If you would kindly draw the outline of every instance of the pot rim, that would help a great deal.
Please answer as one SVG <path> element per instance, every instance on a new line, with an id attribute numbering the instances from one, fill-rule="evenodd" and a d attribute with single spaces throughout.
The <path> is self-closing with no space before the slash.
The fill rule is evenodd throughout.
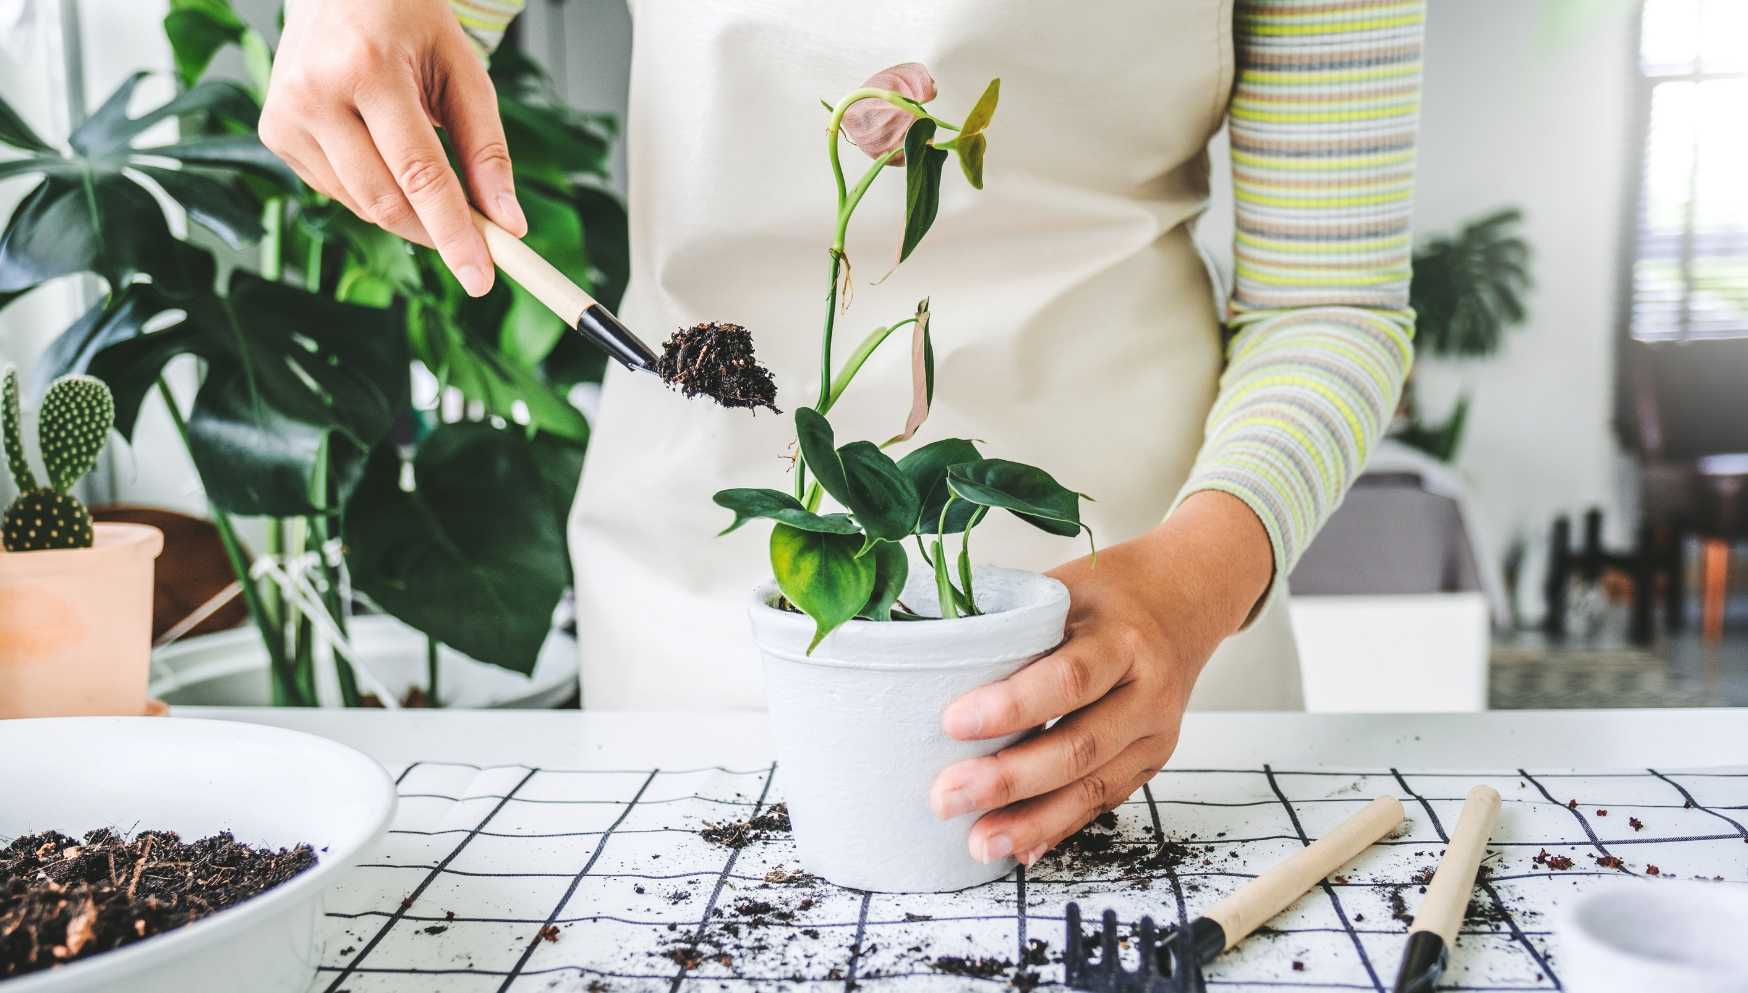
<path id="1" fill-rule="evenodd" d="M 798 663 L 838 668 L 909 670 L 981 667 L 1036 655 L 1053 649 L 1062 639 L 1069 601 L 1067 588 L 1058 580 L 1035 572 L 980 565 L 973 572 L 984 585 L 999 584 L 1009 594 L 1006 607 L 972 617 L 903 622 L 848 621 L 828 635 L 810 656 L 805 650 L 816 625 L 806 614 L 779 610 L 770 604 L 779 591 L 774 580 L 766 580 L 753 591 L 748 608 L 756 644 L 768 655 Z"/>
<path id="2" fill-rule="evenodd" d="M 96 522 L 94 526 L 94 545 L 88 548 L 39 550 L 23 552 L 0 551 L 0 578 L 35 578 L 101 569 L 118 564 L 118 560 L 141 558 L 154 561 L 163 549 L 163 533 L 151 525 L 117 522 Z"/>

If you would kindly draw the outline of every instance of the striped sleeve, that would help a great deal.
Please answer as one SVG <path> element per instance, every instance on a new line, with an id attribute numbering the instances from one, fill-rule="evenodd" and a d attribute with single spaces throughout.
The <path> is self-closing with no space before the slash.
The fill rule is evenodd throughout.
<path id="1" fill-rule="evenodd" d="M 464 30 L 473 42 L 481 58 L 488 58 L 498 47 L 510 23 L 523 9 L 525 0 L 450 0 L 451 5 Z"/>
<path id="2" fill-rule="evenodd" d="M 1237 0 L 1236 71 L 1229 117 L 1236 223 L 1236 279 L 1229 317 L 1235 334 L 1195 468 L 1178 500 L 1202 490 L 1224 491 L 1246 503 L 1262 521 L 1273 546 L 1277 579 L 1284 579 L 1347 491 L 1393 416 L 1412 358 L 1413 312 L 1409 309 L 1410 225 L 1421 79 L 1425 0 Z"/>

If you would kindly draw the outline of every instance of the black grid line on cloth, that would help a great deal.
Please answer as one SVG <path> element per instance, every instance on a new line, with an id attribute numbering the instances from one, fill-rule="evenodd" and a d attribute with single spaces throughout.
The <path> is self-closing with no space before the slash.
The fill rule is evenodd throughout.
<path id="1" fill-rule="evenodd" d="M 1561 804 L 1576 818 L 1592 845 L 1606 857 L 1615 858 L 1604 843 L 1595 832 L 1589 821 L 1578 808 L 1569 804 Z M 1551 802 L 1559 803 L 1542 783 L 1524 769 L 1519 768 L 1519 774 L 1546 797 Z M 1622 863 L 1618 868 L 1619 872 L 1629 875 L 1636 875 Z"/>
<path id="2" fill-rule="evenodd" d="M 1016 866 L 1014 874 L 1016 898 L 1016 911 L 1015 915 L 1017 950 L 1015 970 L 1023 970 L 1026 958 L 1028 915 L 1026 901 L 1026 868 L 1023 864 Z"/>
<path id="3" fill-rule="evenodd" d="M 342 983 L 352 974 L 357 972 L 361 963 L 389 933 L 443 869 L 461 853 L 475 837 L 475 832 L 464 836 L 444 859 L 428 873 L 383 924 L 325 989 L 325 993 L 337 993 Z M 484 817 L 475 827 L 484 828 L 507 803 L 509 798 L 524 786 L 538 771 L 530 767 L 516 784 Z"/>
<path id="4" fill-rule="evenodd" d="M 1178 926 L 1182 928 L 1187 928 L 1189 921 L 1186 902 L 1179 877 L 1171 858 L 1167 855 L 1162 859 L 1175 902 Z M 1149 783 L 1144 783 L 1142 790 L 1149 812 L 1157 841 L 1163 854 L 1167 841 L 1159 811 Z"/>
<path id="5" fill-rule="evenodd" d="M 1476 883 L 1490 899 L 1499 914 L 1505 922 L 1515 941 L 1521 945 L 1557 990 L 1564 989 L 1563 985 L 1547 960 L 1528 938 L 1492 884 L 1478 872 Z M 1449 845 L 1449 837 L 1431 803 L 1413 789 L 1399 769 L 1393 767 L 1389 770 L 1403 790 L 1411 797 L 1418 802 L 1429 818 L 1441 843 Z M 1490 837 L 1484 847 L 1491 846 Z"/>
<path id="6" fill-rule="evenodd" d="M 768 922 L 765 927 L 798 930 L 809 928 L 826 929 L 893 926 L 916 923 L 912 920 L 896 918 L 883 920 L 872 919 L 819 922 Z M 466 916 L 442 917 L 407 914 L 402 920 L 413 923 L 475 923 L 532 925 L 544 923 L 540 918 Z M 622 917 L 610 914 L 591 914 L 553 918 L 551 923 L 560 924 L 606 921 L 651 928 L 667 928 L 669 921 Z M 1008 915 L 931 915 L 928 920 L 933 924 L 990 922 L 1008 920 Z M 1275 934 L 1347 934 L 1349 929 L 1337 927 L 1271 928 Z M 389 911 L 365 911 L 353 913 L 329 912 L 326 917 L 344 919 L 391 916 Z M 1400 936 L 1401 930 L 1353 927 L 1351 932 L 1363 935 Z M 1458 933 L 1464 936 L 1497 936 L 1498 932 L 1486 929 L 1462 929 Z M 1038 914 L 1029 918 L 1035 921 L 1048 921 L 1061 925 L 1067 920 L 1063 916 Z M 1119 927 L 1138 928 L 1139 920 L 1119 917 Z M 1525 935 L 1546 936 L 1553 934 L 1547 930 L 1524 930 Z M 1356 888 L 1395 884 L 1348 884 Z M 1612 873 L 1591 873 L 1588 875 L 1605 876 Z"/>
<path id="7" fill-rule="evenodd" d="M 394 782 L 398 788 L 411 773 L 422 765 L 427 764 L 420 761 L 414 761 L 405 767 L 395 779 Z"/>
<path id="8" fill-rule="evenodd" d="M 618 804 L 617 800 L 583 799 L 524 798 L 507 795 L 484 794 L 468 797 L 460 797 L 435 793 L 409 793 L 400 795 L 401 799 L 437 799 L 455 802 L 469 802 L 487 799 L 513 800 L 518 803 L 550 805 L 584 805 L 601 806 Z M 744 807 L 753 805 L 749 801 L 715 798 L 692 794 L 645 801 L 645 805 L 651 805 L 694 801 Z M 649 770 L 637 770 L 641 773 Z"/>
<path id="9" fill-rule="evenodd" d="M 845 971 L 845 993 L 850 993 L 858 988 L 857 977 L 863 943 L 865 939 L 872 893 L 864 891 L 861 898 L 855 933 L 851 948 L 851 953 Z"/>
<path id="10" fill-rule="evenodd" d="M 694 948 L 702 940 L 714 911 L 742 849 L 734 847 L 727 858 L 692 936 L 692 941 Z M 774 761 L 769 767 L 760 793 L 752 808 L 749 819 L 756 818 L 763 807 L 774 779 L 776 764 Z M 682 963 L 671 979 L 670 993 L 677 993 L 689 970 L 688 966 Z"/>
<path id="11" fill-rule="evenodd" d="M 570 883 L 542 924 L 541 930 L 534 935 L 499 988 L 499 993 L 506 993 L 521 973 L 544 937 L 546 927 L 553 927 L 555 921 L 568 903 L 585 877 L 589 874 L 610 841 L 614 830 L 627 818 L 659 773 L 660 768 L 651 770 L 619 815 L 602 834 L 585 863 L 573 876 Z"/>
<path id="12" fill-rule="evenodd" d="M 1678 791 L 1683 798 L 1686 805 L 1723 820 L 1731 825 L 1743 838 L 1748 839 L 1748 827 L 1713 808 L 1699 803 L 1685 787 L 1669 776 L 1654 769 L 1648 768 L 1647 772 L 1668 784 Z"/>
<path id="13" fill-rule="evenodd" d="M 1383 993 L 1384 988 L 1359 935 L 1355 932 L 1335 890 L 1326 878 L 1319 880 L 1319 885 L 1330 901 L 1333 909 L 1351 940 L 1355 949 L 1376 993 Z M 1284 807 L 1301 843 L 1308 847 L 1311 842 L 1292 804 L 1281 789 L 1274 773 L 1268 764 L 1264 764 L 1263 772 L 1271 789 Z"/>

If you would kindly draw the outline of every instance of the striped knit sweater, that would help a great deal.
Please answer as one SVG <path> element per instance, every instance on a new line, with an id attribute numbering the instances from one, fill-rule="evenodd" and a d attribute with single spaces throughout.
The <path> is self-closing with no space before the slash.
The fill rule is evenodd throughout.
<path id="1" fill-rule="evenodd" d="M 1236 282 L 1229 319 L 1235 333 L 1199 457 L 1177 502 L 1198 491 L 1231 493 L 1257 513 L 1272 543 L 1277 578 L 1287 577 L 1303 550 L 1341 500 L 1392 417 L 1412 359 L 1413 312 L 1408 308 L 1410 229 L 1426 0 L 1236 0 L 1236 75 L 1229 113 L 1236 212 Z M 465 28 L 486 54 L 495 46 L 523 0 L 451 0 Z"/>

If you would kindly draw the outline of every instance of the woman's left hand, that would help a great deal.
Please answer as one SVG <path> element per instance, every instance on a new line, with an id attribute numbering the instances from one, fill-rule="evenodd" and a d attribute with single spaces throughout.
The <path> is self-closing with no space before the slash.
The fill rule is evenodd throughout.
<path id="1" fill-rule="evenodd" d="M 1182 716 L 1197 676 L 1218 644 L 1242 625 L 1270 583 L 1274 564 L 1266 531 L 1246 505 L 1225 493 L 1203 490 L 1186 499 L 1166 521 L 1147 534 L 1099 552 L 1096 564 L 1084 557 L 1050 573 L 1069 587 L 1070 605 L 1064 644 L 1011 677 L 960 696 L 943 714 L 943 730 L 956 739 L 986 739 L 1028 730 L 1061 716 L 1053 727 L 990 756 L 956 763 L 938 775 L 931 790 L 930 805 L 943 820 L 973 811 L 989 811 L 975 824 L 968 843 L 972 856 L 986 862 L 1015 854 L 1028 865 L 1099 814 L 1120 804 L 1158 772 L 1176 747 Z"/>

